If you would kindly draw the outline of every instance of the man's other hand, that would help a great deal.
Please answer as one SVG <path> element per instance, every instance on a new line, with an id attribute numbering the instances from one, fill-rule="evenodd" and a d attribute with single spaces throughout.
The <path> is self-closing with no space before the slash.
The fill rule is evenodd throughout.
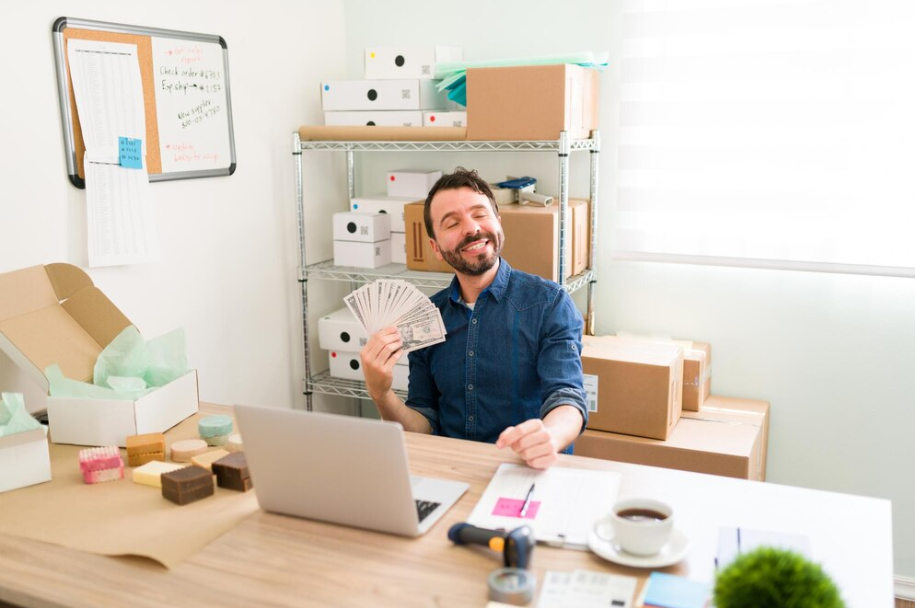
<path id="1" fill-rule="evenodd" d="M 523 459 L 528 466 L 537 469 L 545 469 L 556 462 L 559 449 L 557 442 L 553 435 L 540 419 L 531 419 L 515 426 L 506 428 L 500 435 L 496 443 L 497 447 L 502 448 L 509 447 Z"/>
<path id="2" fill-rule="evenodd" d="M 364 372 L 366 384 L 369 394 L 376 402 L 389 392 L 393 381 L 393 369 L 402 354 L 402 338 L 396 327 L 389 327 L 379 331 L 372 336 L 360 352 L 360 356 Z"/>

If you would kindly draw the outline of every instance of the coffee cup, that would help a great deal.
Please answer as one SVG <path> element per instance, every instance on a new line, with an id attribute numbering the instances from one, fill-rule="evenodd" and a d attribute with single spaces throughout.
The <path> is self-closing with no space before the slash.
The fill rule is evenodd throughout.
<path id="1" fill-rule="evenodd" d="M 673 527 L 673 510 L 669 505 L 660 501 L 646 498 L 631 498 L 618 501 L 613 507 L 611 513 L 597 524 L 597 534 L 606 540 L 610 540 L 626 553 L 641 557 L 656 555 L 670 539 Z"/>

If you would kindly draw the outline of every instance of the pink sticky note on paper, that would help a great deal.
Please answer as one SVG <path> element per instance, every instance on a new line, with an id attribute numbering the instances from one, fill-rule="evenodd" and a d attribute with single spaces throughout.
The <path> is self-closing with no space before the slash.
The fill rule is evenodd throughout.
<path id="1" fill-rule="evenodd" d="M 509 498 L 500 498 L 497 502 L 492 513 L 494 515 L 506 517 L 510 517 L 521 518 L 520 512 L 524 504 L 524 500 Z M 539 509 L 540 501 L 531 501 L 525 514 L 523 519 L 534 519 Z"/>

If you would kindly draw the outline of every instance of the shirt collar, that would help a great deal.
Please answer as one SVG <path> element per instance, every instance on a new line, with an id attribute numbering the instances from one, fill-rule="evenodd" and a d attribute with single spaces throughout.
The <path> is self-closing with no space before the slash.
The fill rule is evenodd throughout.
<path id="1" fill-rule="evenodd" d="M 507 289 L 512 268 L 504 258 L 500 258 L 499 268 L 497 274 L 492 282 L 480 295 L 481 297 L 489 292 L 498 303 Z M 450 296 L 450 300 L 455 303 L 462 303 L 460 292 L 460 284 L 456 274 L 451 283 Z"/>

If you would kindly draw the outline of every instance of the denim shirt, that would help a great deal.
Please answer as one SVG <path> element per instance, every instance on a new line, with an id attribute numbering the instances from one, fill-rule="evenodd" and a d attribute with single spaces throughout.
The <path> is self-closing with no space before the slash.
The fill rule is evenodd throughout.
<path id="1" fill-rule="evenodd" d="M 434 434 L 493 443 L 504 429 L 532 418 L 542 418 L 559 405 L 571 405 L 579 409 L 583 417 L 582 432 L 588 418 L 581 360 L 583 319 L 569 295 L 555 283 L 511 268 L 502 258 L 498 272 L 490 286 L 481 293 L 472 310 L 461 301 L 457 276 L 450 286 L 430 298 L 439 309 L 447 331 L 446 341 L 409 354 L 409 390 L 406 404 L 427 418 Z"/>

